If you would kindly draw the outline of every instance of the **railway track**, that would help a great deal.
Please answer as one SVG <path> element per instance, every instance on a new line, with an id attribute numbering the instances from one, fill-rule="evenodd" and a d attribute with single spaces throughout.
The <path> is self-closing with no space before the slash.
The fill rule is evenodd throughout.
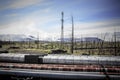
<path id="1" fill-rule="evenodd" d="M 102 67 L 101 65 L 70 65 L 54 64 L 33 64 L 17 63 L 4 63 L 0 62 L 0 74 L 4 75 L 21 76 L 40 77 L 44 78 L 48 77 L 46 78 L 64 79 L 84 79 L 82 80 L 87 79 L 87 80 L 89 79 L 94 80 L 98 79 L 103 80 L 107 78 L 110 78 L 107 80 L 111 79 L 109 80 L 118 80 L 120 79 L 119 75 L 120 77 L 120 66 L 106 66 Z"/>
<path id="2" fill-rule="evenodd" d="M 120 80 L 120 56 L 92 56 L 74 55 L 52 55 L 54 54 L 46 55 L 40 55 L 22 54 L 6 54 L 2 53 L 0 56 L 0 76 L 3 75 L 7 76 L 5 75 L 16 77 L 16 79 L 19 78 L 21 79 L 22 75 L 24 78 L 24 80 L 26 80 L 26 78 L 35 77 L 40 77 L 41 80 L 41 78 L 44 80 L 43 78 L 48 78 L 47 80 L 52 79 L 50 78 L 57 79 L 70 79 L 74 80 L 75 79 L 80 80 L 78 79 L 85 80 L 83 79 L 88 80 L 107 80 Z"/>
<path id="3" fill-rule="evenodd" d="M 100 72 L 101 75 L 104 71 L 104 69 L 107 71 L 107 74 L 115 74 L 116 76 L 116 74 L 120 75 L 120 66 L 104 66 L 104 68 L 100 66 L 101 65 L 69 65 L 55 64 L 31 64 L 17 63 L 0 63 L 0 68 L 6 68 L 10 69 L 13 68 L 26 69 L 30 69 L 43 70 L 47 70 L 62 71 L 68 71 L 83 72 Z"/>

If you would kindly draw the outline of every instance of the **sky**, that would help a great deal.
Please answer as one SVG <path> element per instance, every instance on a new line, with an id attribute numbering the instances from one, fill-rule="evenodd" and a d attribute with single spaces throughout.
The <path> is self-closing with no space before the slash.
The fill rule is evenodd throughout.
<path id="1" fill-rule="evenodd" d="M 64 12 L 64 36 L 66 37 L 70 37 L 71 35 L 71 26 L 72 28 L 71 16 L 73 16 L 74 20 L 75 36 L 78 37 L 89 35 L 93 36 L 93 34 L 100 33 L 98 34 L 105 33 L 111 33 L 115 31 L 118 32 L 120 32 L 120 0 L 0 0 L 0 34 L 21 34 L 37 36 L 39 33 L 40 39 L 52 39 L 52 40 L 56 39 L 60 37 L 61 27 L 61 12 Z"/>

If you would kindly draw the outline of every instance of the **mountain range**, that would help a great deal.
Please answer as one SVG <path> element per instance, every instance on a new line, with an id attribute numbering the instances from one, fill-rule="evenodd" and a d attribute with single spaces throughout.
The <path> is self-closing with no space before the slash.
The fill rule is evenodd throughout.
<path id="1" fill-rule="evenodd" d="M 34 41 L 38 40 L 38 38 L 34 36 L 30 35 L 18 34 L 0 34 L 0 41 Z M 103 41 L 103 40 L 97 37 L 84 37 L 80 38 L 74 38 L 74 41 L 78 42 L 82 41 L 89 42 L 93 41 L 92 42 L 94 41 L 99 42 L 99 41 Z M 111 35 L 116 36 L 117 40 L 120 41 L 120 32 L 115 32 L 112 34 Z M 65 36 L 64 41 L 67 42 L 71 42 L 71 38 L 66 38 Z M 40 39 L 40 41 L 52 41 L 52 39 L 50 38 L 43 40 Z M 61 41 L 61 38 L 59 38 L 54 41 L 59 41 L 57 42 Z M 117 35 L 115 35 L 115 34 L 116 34 Z"/>
<path id="2" fill-rule="evenodd" d="M 36 38 L 35 37 L 30 35 L 28 36 L 21 34 L 4 34 L 0 35 L 0 40 L 3 41 L 33 41 L 38 39 Z"/>

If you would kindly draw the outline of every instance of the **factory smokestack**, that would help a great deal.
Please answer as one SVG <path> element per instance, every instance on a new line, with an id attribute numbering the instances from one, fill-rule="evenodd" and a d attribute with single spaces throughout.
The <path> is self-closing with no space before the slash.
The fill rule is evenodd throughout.
<path id="1" fill-rule="evenodd" d="M 62 14 L 61 25 L 61 49 L 65 48 L 64 47 L 64 25 L 63 27 L 64 22 L 63 17 L 64 17 L 64 13 L 62 11 L 61 16 Z"/>

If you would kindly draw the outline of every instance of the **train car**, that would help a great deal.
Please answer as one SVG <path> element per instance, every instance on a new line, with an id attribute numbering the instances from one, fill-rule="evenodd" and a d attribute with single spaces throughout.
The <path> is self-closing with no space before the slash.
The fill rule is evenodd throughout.
<path id="1" fill-rule="evenodd" d="M 73 64 L 77 65 L 81 64 L 86 65 L 86 64 L 93 65 L 91 64 L 98 65 L 111 65 L 120 66 L 120 56 L 98 56 L 96 55 L 92 56 L 88 55 L 90 56 L 86 55 L 75 55 L 59 54 L 27 54 L 13 53 L 15 54 L 11 53 L 7 54 L 6 53 L 2 53 L 1 55 L 0 53 L 0 62 L 10 62 L 25 63 L 33 63 L 37 64 L 35 63 L 40 64 L 60 64 L 75 65 Z"/>
<path id="2" fill-rule="evenodd" d="M 11 53 L 5 54 L 7 53 L 3 53 L 1 54 L 0 55 L 0 62 L 11 62 L 15 63 L 13 62 L 18 63 L 39 63 L 38 59 L 40 59 L 38 57 L 46 55 L 44 54 L 38 54 L 40 55 L 34 54 L 27 54 L 15 53 Z"/>
<path id="3" fill-rule="evenodd" d="M 42 62 L 45 64 L 88 64 L 93 65 L 91 64 L 102 65 L 117 65 L 115 66 L 120 65 L 120 56 L 98 56 L 96 55 L 92 56 L 88 55 L 90 56 L 85 55 L 87 56 L 83 55 L 66 55 L 60 54 L 62 55 L 58 54 L 60 55 L 56 54 L 49 54 L 51 55 L 43 56 L 42 58 Z"/>
<path id="4" fill-rule="evenodd" d="M 24 56 L 29 54 L 21 54 L 17 53 L 19 54 L 15 54 L 9 53 L 10 54 L 3 53 L 1 54 L 0 55 L 0 61 L 3 62 L 21 62 L 21 63 L 25 61 L 24 57 L 26 57 Z"/>

